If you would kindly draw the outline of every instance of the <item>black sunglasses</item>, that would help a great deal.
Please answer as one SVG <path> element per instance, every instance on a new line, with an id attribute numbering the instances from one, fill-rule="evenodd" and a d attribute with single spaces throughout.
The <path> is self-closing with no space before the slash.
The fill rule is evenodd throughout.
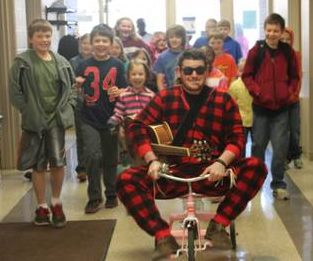
<path id="1" fill-rule="evenodd" d="M 182 68 L 183 73 L 186 75 L 191 75 L 193 72 L 194 71 L 199 75 L 203 74 L 206 70 L 207 69 L 203 66 L 199 66 L 195 68 L 190 67 L 186 67 Z"/>

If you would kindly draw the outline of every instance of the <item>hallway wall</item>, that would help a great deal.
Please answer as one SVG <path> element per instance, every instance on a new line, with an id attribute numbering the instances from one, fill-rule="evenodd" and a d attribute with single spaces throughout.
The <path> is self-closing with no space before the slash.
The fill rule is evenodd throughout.
<path id="1" fill-rule="evenodd" d="M 16 150 L 17 139 L 19 135 L 20 123 L 19 117 L 15 110 L 11 106 L 9 102 L 8 85 L 8 79 L 9 69 L 18 48 L 23 49 L 23 37 L 25 40 L 25 35 L 22 34 L 19 36 L 20 42 L 15 41 L 17 37 L 16 32 L 21 32 L 21 27 L 16 27 L 16 17 L 20 18 L 19 23 L 26 25 L 25 21 L 23 21 L 23 16 L 25 19 L 25 10 L 23 13 L 24 2 L 19 0 L 11 1 L 13 0 L 2 0 L 0 3 L 0 23 L 1 27 L 0 34 L 0 55 L 1 59 L 0 76 L 0 113 L 4 116 L 2 133 L 3 135 L 0 146 L 1 158 L 1 165 L 4 169 L 9 168 L 13 168 L 14 166 L 17 151 Z M 19 9 L 15 7 L 19 5 Z"/>
<path id="2" fill-rule="evenodd" d="M 302 139 L 303 149 L 305 153 L 310 160 L 313 160 L 313 128 L 312 124 L 313 106 L 313 54 L 312 47 L 310 44 L 313 40 L 313 21 L 312 16 L 313 6 L 311 1 L 307 0 L 302 0 L 301 3 L 301 52 L 302 56 L 303 76 L 303 82 L 301 94 L 301 123 Z"/>

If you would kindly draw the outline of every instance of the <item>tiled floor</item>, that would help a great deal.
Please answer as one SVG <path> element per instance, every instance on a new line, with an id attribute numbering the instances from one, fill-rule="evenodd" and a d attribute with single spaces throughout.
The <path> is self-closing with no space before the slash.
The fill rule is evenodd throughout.
<path id="1" fill-rule="evenodd" d="M 197 260 L 228 260 L 281 261 L 313 260 L 313 173 L 313 163 L 304 160 L 304 167 L 301 171 L 291 168 L 288 172 L 287 178 L 291 195 L 291 200 L 282 202 L 274 202 L 269 187 L 270 175 L 266 181 L 262 190 L 248 206 L 242 215 L 236 220 L 237 238 L 238 247 L 236 251 L 225 251 L 209 250 L 201 253 L 197 256 Z M 86 192 L 86 183 L 78 183 L 74 174 L 68 171 L 62 195 L 68 220 L 118 219 L 106 260 L 111 261 L 148 261 L 153 250 L 154 240 L 142 231 L 138 227 L 128 215 L 122 205 L 110 210 L 104 209 L 93 215 L 84 215 L 84 207 L 87 199 Z M 23 178 L 21 174 L 15 171 L 9 172 L 5 171 L 2 175 L 0 186 L 0 218 L 2 222 L 25 221 L 32 221 L 33 209 L 28 206 L 35 203 L 31 188 L 31 184 Z M 181 210 L 182 205 L 181 199 L 166 201 L 159 201 L 158 205 L 166 218 L 170 212 Z M 204 203 L 203 209 L 209 208 L 208 203 Z M 13 209 L 19 201 L 19 210 Z M 184 256 L 177 260 L 187 260 Z M 72 159 L 71 165 L 75 165 Z"/>

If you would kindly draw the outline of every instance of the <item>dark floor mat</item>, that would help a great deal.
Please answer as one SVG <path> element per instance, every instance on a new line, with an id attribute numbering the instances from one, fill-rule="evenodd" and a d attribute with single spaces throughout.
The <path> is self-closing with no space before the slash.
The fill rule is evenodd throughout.
<path id="1" fill-rule="evenodd" d="M 57 229 L 50 227 L 36 227 L 30 223 L 0 223 L 0 260 L 5 261 L 17 260 L 30 261 L 78 261 L 101 261 L 105 260 L 116 222 L 116 220 L 96 220 L 92 221 L 72 221 L 68 222 L 65 228 Z"/>

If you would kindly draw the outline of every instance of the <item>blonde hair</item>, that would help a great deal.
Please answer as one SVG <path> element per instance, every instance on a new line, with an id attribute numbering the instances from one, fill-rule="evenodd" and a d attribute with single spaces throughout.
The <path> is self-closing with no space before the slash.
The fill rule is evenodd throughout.
<path id="1" fill-rule="evenodd" d="M 231 24 L 229 20 L 225 19 L 221 19 L 218 23 L 217 26 L 220 27 L 229 27 L 227 28 L 231 29 Z"/>
<path id="2" fill-rule="evenodd" d="M 132 27 L 131 34 L 130 32 L 130 37 L 135 40 L 139 39 L 136 33 L 134 24 L 132 20 L 128 17 L 123 17 L 119 19 L 116 22 L 115 27 L 114 25 L 115 35 L 120 38 L 121 38 L 121 35 L 119 30 L 119 26 L 121 23 L 121 22 L 125 20 L 130 22 Z"/>
<path id="3" fill-rule="evenodd" d="M 222 33 L 218 32 L 215 32 L 213 33 L 209 36 L 208 41 L 210 41 L 212 39 L 217 39 L 224 40 L 224 37 Z"/>

